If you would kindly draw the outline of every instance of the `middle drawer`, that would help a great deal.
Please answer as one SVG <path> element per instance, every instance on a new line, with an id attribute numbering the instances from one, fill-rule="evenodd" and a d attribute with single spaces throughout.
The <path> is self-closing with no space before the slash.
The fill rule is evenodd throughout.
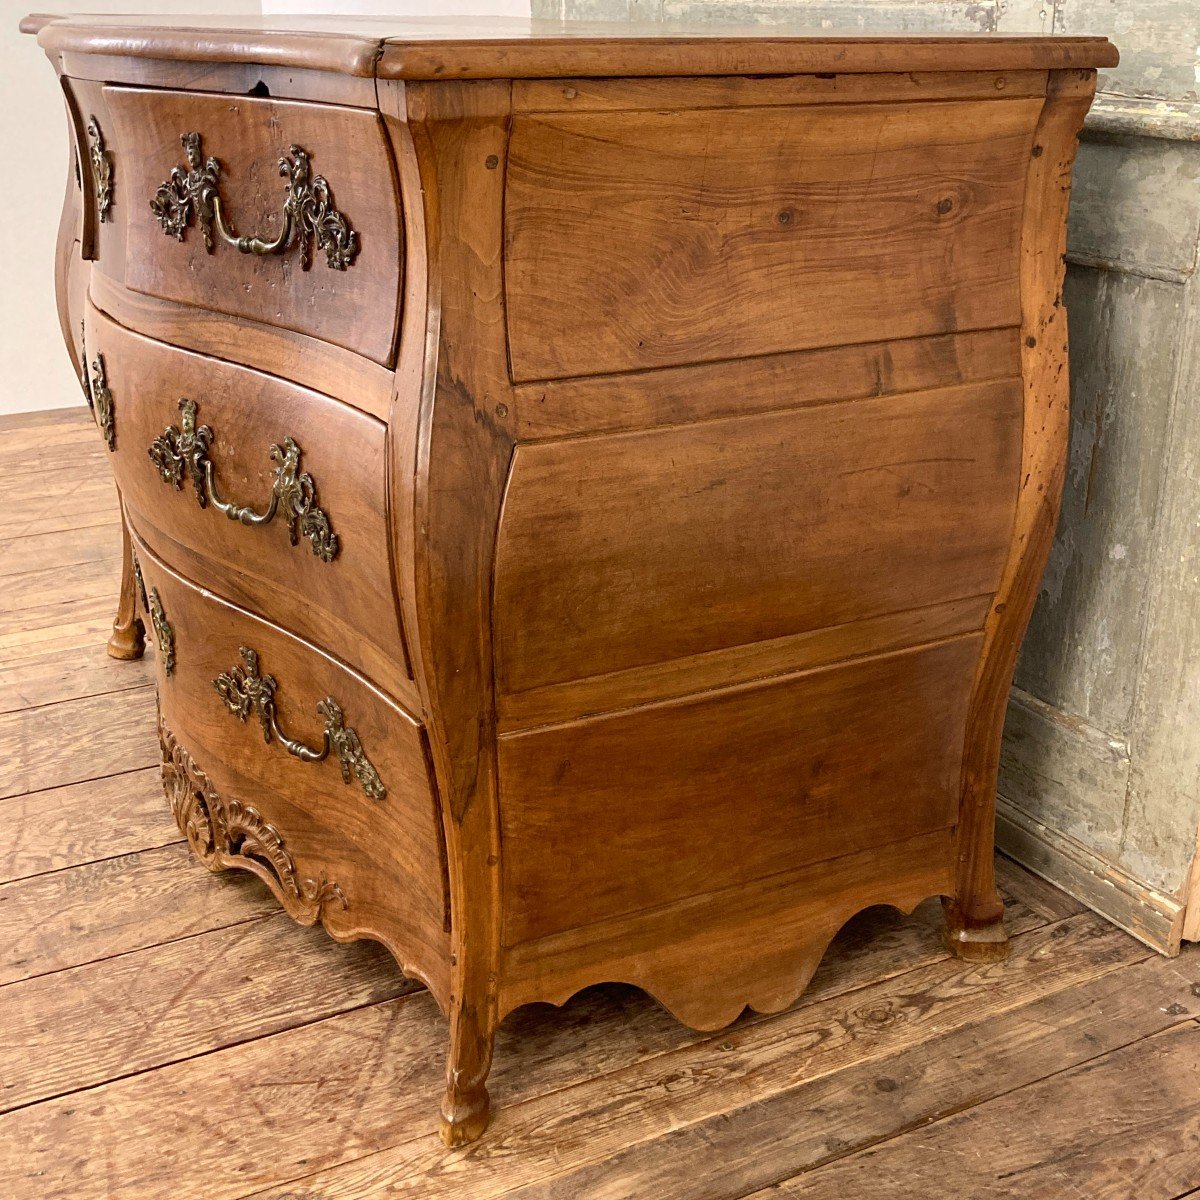
<path id="1" fill-rule="evenodd" d="M 118 486 L 132 523 L 154 552 L 196 582 L 304 637 L 366 674 L 404 703 L 414 703 L 390 566 L 386 493 L 386 425 L 331 398 L 277 378 L 160 343 L 118 325 L 88 303 L 85 325 L 87 368 L 98 416 L 104 417 Z"/>

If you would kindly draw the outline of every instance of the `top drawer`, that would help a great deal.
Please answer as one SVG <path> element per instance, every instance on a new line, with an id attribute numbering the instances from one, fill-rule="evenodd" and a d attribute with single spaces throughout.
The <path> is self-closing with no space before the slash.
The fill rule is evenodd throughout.
<path id="1" fill-rule="evenodd" d="M 126 224 L 124 283 L 133 290 L 309 334 L 390 366 L 398 317 L 402 256 L 399 200 L 390 155 L 378 114 L 362 110 L 285 101 L 110 87 L 103 92 L 109 115 L 117 202 L 112 216 Z M 285 229 L 287 204 L 295 231 L 282 247 L 267 249 Z M 230 236 L 261 241 L 244 251 L 222 238 L 222 225 Z M 101 258 L 101 268 L 117 274 L 122 264 Z"/>

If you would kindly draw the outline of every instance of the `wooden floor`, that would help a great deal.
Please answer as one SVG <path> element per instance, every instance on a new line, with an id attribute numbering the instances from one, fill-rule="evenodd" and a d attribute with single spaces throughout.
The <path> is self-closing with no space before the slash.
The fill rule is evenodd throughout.
<path id="1" fill-rule="evenodd" d="M 1004 965 L 969 968 L 940 949 L 935 904 L 906 919 L 887 909 L 864 914 L 843 931 L 805 998 L 790 1011 L 705 1035 L 683 1030 L 643 995 L 621 986 L 588 990 L 560 1010 L 541 1005 L 515 1013 L 501 1031 L 492 1078 L 497 1118 L 482 1142 L 462 1152 L 443 1151 L 434 1132 L 446 1029 L 432 1001 L 371 945 L 341 946 L 282 917 L 264 886 L 245 874 L 212 876 L 188 859 L 159 788 L 149 665 L 112 662 L 104 653 L 119 571 L 116 499 L 101 442 L 81 412 L 0 421 L 0 1142 L 0 1198 L 118 1198 L 328 1200 L 381 1196 L 689 1200 L 724 1198 L 1166 1200 L 1200 1195 L 1200 949 L 1167 962 L 1039 880 L 1001 863 L 1014 953 Z"/>

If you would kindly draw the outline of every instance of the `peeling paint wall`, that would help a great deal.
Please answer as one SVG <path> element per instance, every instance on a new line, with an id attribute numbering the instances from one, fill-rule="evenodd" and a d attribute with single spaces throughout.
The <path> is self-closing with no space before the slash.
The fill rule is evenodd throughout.
<path id="1" fill-rule="evenodd" d="M 1200 939 L 1200 898 L 1185 912 L 1186 890 L 1200 828 L 1200 286 L 1196 281 L 1200 220 L 1200 0 L 733 0 L 533 0 L 534 16 L 615 21 L 679 21 L 893 32 L 949 31 L 1108 34 L 1121 49 L 1121 65 L 1106 72 L 1080 148 L 1070 217 L 1067 285 L 1072 359 L 1072 419 L 1069 470 L 1058 536 L 1018 669 L 1002 759 L 999 838 L 1007 850 L 1159 948 L 1174 950 L 1182 934 Z"/>

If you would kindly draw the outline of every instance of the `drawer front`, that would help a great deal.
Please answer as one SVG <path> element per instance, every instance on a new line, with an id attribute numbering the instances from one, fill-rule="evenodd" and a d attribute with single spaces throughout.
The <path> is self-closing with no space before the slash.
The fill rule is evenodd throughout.
<path id="1" fill-rule="evenodd" d="M 141 539 L 135 517 L 134 544 L 144 596 L 140 600 L 156 668 L 162 726 L 206 777 L 225 808 L 234 803 L 254 811 L 249 817 L 233 809 L 230 851 L 254 859 L 292 914 L 308 921 L 320 915 L 335 936 L 371 936 L 385 942 L 408 972 L 426 980 L 442 1002 L 447 998 L 448 908 L 444 847 L 422 728 L 362 679 L 283 631 L 192 587 L 158 560 Z M 176 812 L 196 849 L 214 836 L 203 811 Z M 247 840 L 238 850 L 239 828 Z"/>
<path id="2" fill-rule="evenodd" d="M 517 118 L 510 143 L 505 212 L 505 271 L 512 367 L 516 380 L 552 379 L 1015 324 L 1020 322 L 1017 270 L 1024 186 L 1041 99 L 893 104 L 550 114 Z"/>
<path id="3" fill-rule="evenodd" d="M 346 405 L 268 375 L 175 348 L 130 332 L 90 307 L 85 336 L 94 396 L 105 392 L 112 417 L 113 465 L 125 505 L 143 537 L 160 555 L 186 575 L 312 641 L 369 675 L 407 704 L 411 693 L 390 570 L 385 495 L 386 426 Z M 183 444 L 188 416 L 180 409 L 190 402 L 209 476 L 196 476 L 193 451 Z"/>
<path id="4" fill-rule="evenodd" d="M 696 896 L 735 888 L 802 867 L 952 827 L 956 820 L 964 726 L 982 638 L 975 636 L 672 703 L 501 737 L 499 753 L 505 940 L 511 945 Z"/>
<path id="5" fill-rule="evenodd" d="M 276 100 L 105 87 L 117 190 L 112 216 L 125 224 L 124 283 L 135 291 L 281 327 L 329 341 L 384 364 L 391 362 L 398 317 L 401 264 L 400 208 L 391 157 L 378 115 L 367 111 Z M 285 226 L 284 208 L 294 186 L 295 234 L 278 253 L 246 253 L 222 239 L 221 226 L 240 237 L 277 238 Z M 180 141 L 192 133 L 200 136 L 189 152 Z M 211 218 L 215 194 L 221 220 Z M 105 270 L 123 269 L 106 258 Z"/>

